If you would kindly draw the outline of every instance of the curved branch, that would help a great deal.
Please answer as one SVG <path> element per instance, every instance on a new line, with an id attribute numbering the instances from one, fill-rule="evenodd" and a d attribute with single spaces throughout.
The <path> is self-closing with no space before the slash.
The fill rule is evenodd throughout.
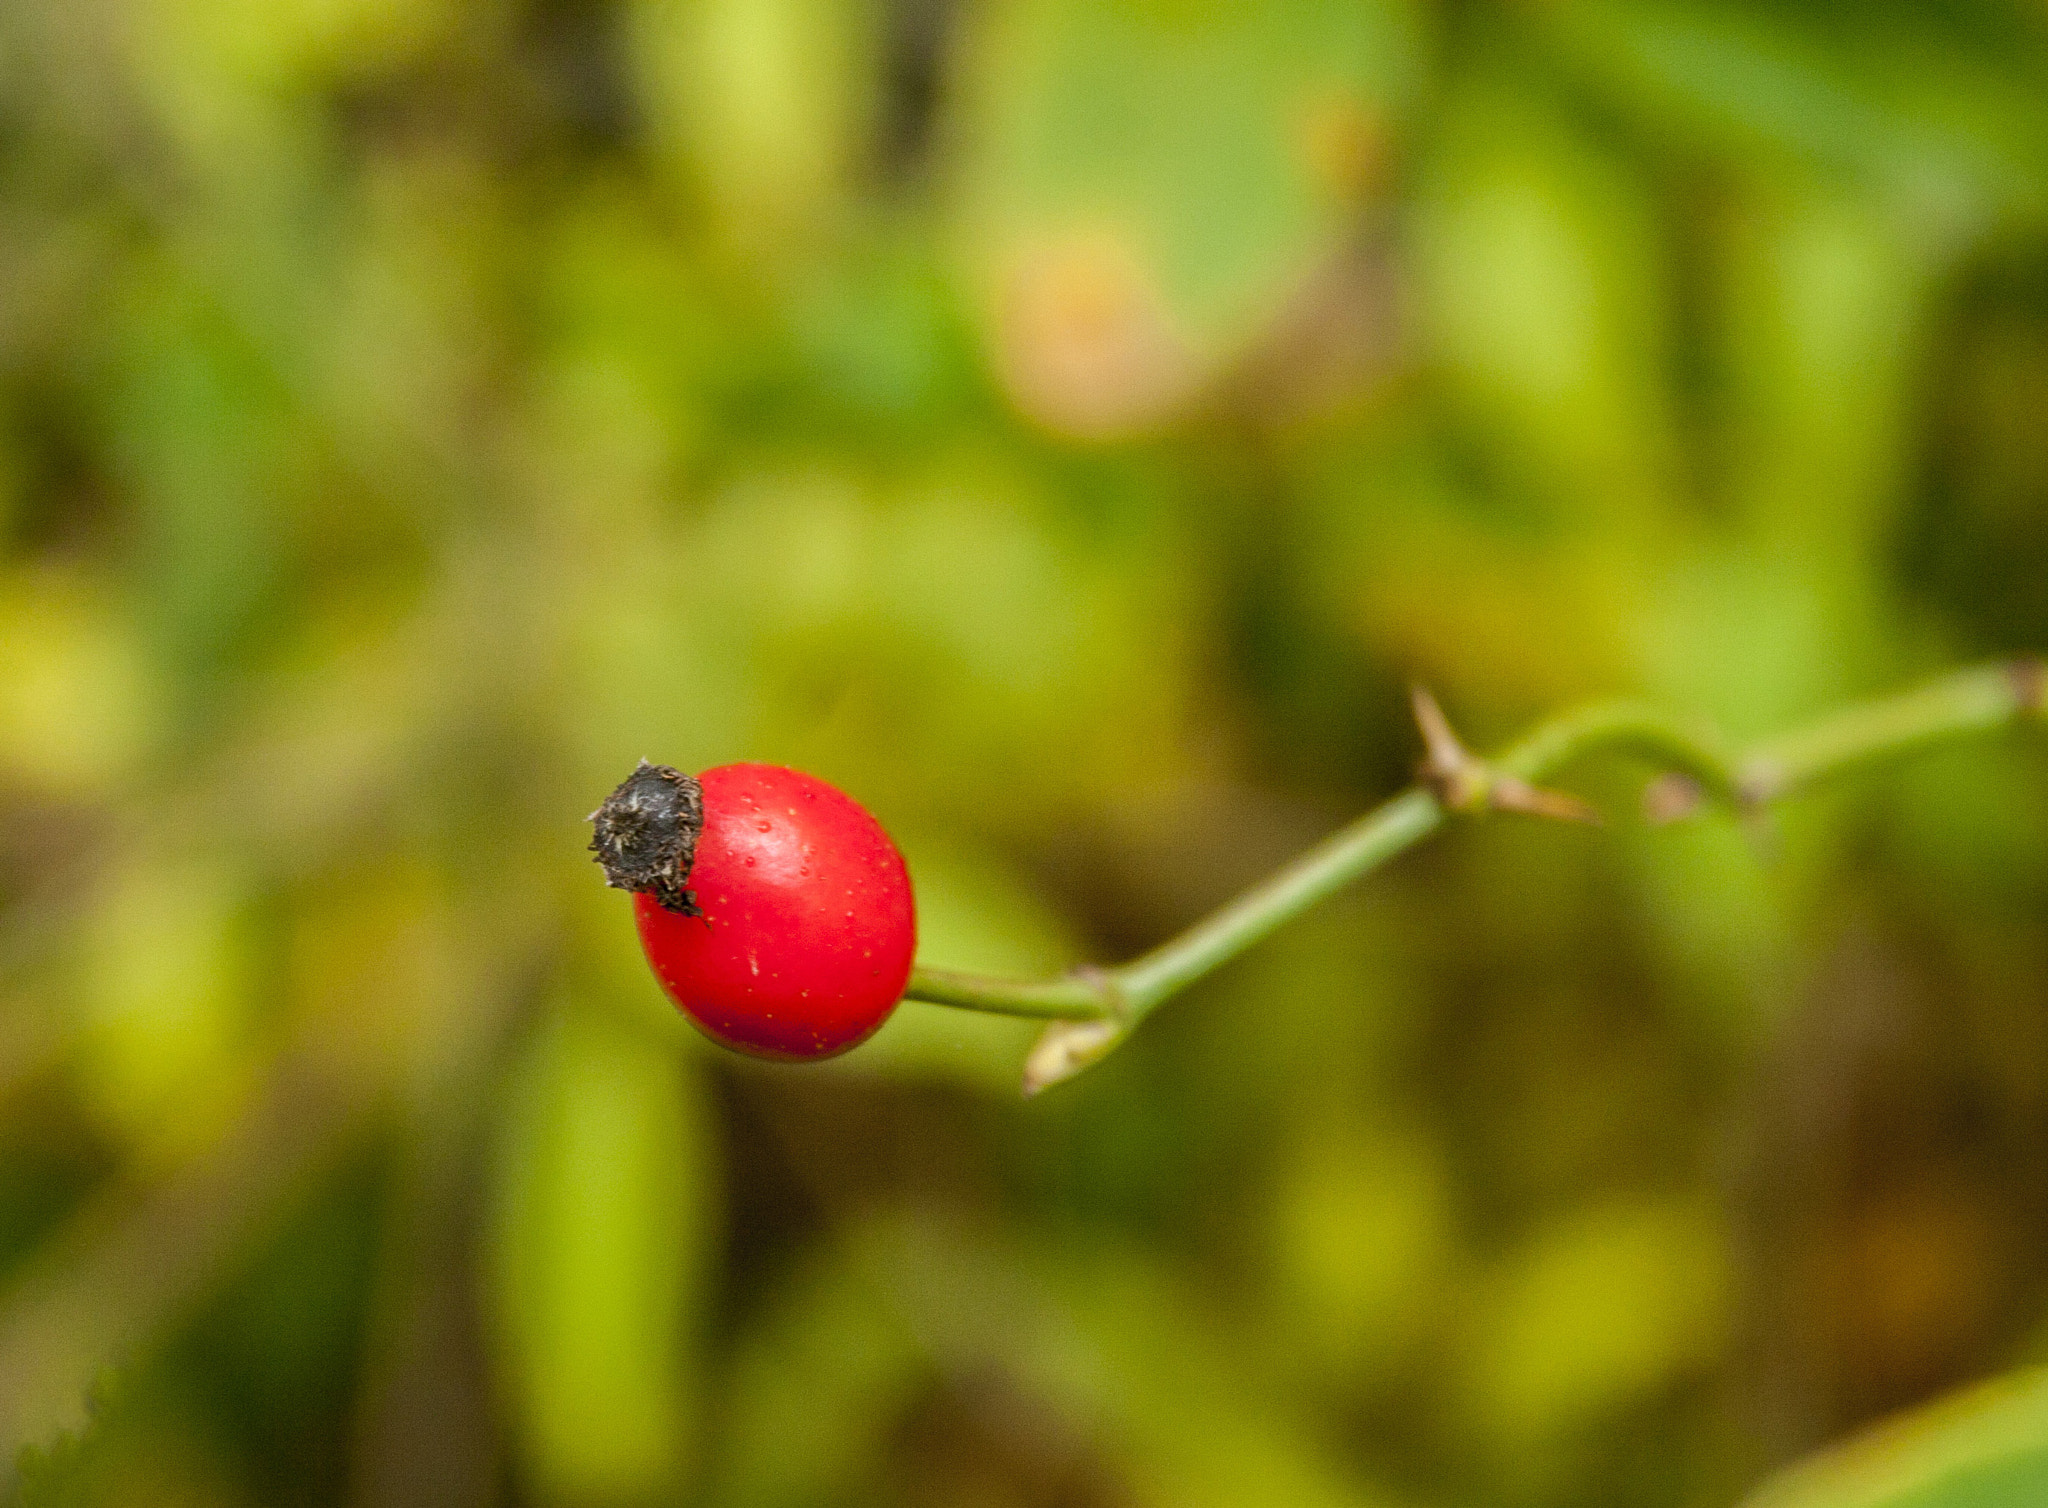
<path id="1" fill-rule="evenodd" d="M 1416 784 L 1329 837 L 1171 940 L 1112 969 L 1086 967 L 1050 981 L 1016 981 L 921 967 L 913 973 L 905 998 L 981 1011 L 1054 1020 L 1025 1068 L 1027 1094 L 1072 1075 L 1107 1053 L 1157 1006 L 1327 897 L 1432 834 L 1451 812 L 1521 811 L 1567 817 L 1590 814 L 1577 799 L 1536 787 L 1565 767 L 1595 753 L 1627 753 L 1679 780 L 1683 799 L 1657 798 L 1663 816 L 1679 815 L 1702 799 L 1747 812 L 1819 780 L 1891 754 L 2041 716 L 2048 687 L 2048 664 L 2028 656 L 1956 672 L 1908 691 L 1849 707 L 1740 753 L 1729 754 L 1714 735 L 1650 706 L 1608 702 L 1569 712 L 1538 726 L 1490 762 L 1466 754 L 1425 692 L 1415 696 L 1429 754 Z"/>

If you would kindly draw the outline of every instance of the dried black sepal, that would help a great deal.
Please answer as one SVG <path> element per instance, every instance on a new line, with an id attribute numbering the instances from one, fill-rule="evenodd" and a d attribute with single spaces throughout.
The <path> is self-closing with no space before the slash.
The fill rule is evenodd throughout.
<path id="1" fill-rule="evenodd" d="M 589 846 L 612 887 L 649 894 L 666 909 L 685 916 L 703 915 L 686 885 L 703 825 L 702 792 L 698 780 L 669 767 L 642 761 L 590 817 L 595 833 Z"/>

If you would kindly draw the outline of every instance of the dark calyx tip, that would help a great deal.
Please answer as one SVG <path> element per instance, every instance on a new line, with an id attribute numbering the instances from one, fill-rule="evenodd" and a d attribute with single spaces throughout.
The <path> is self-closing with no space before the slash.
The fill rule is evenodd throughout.
<path id="1" fill-rule="evenodd" d="M 687 884 L 703 822 L 702 794 L 699 781 L 670 767 L 643 761 L 591 816 L 595 834 L 589 846 L 611 886 L 650 895 L 667 910 L 686 916 L 702 915 Z"/>

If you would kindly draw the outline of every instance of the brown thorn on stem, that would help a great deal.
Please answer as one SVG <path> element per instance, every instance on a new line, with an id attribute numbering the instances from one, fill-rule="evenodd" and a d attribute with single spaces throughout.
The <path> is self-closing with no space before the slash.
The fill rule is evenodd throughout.
<path id="1" fill-rule="evenodd" d="M 1565 792 L 1534 786 L 1510 776 L 1495 776 L 1488 795 L 1491 809 L 1596 826 L 1604 825 L 1600 814 L 1589 802 Z"/>
<path id="2" fill-rule="evenodd" d="M 1448 720 L 1432 693 L 1420 683 L 1412 684 L 1410 694 L 1413 714 L 1424 739 L 1427 755 L 1426 764 L 1448 771 L 1457 769 L 1469 761 L 1470 757 L 1449 725 Z"/>
<path id="3" fill-rule="evenodd" d="M 1425 745 L 1425 757 L 1418 766 L 1418 778 L 1446 810 L 1476 814 L 1494 810 L 1600 825 L 1601 817 L 1589 803 L 1563 792 L 1537 787 L 1514 776 L 1499 773 L 1465 749 L 1430 691 L 1418 684 L 1411 687 L 1411 705 Z"/>
<path id="4" fill-rule="evenodd" d="M 1413 714 L 1424 741 L 1425 756 L 1416 769 L 1418 778 L 1447 810 L 1474 812 L 1485 810 L 1489 800 L 1490 772 L 1464 748 L 1432 694 L 1418 683 L 1410 688 Z"/>

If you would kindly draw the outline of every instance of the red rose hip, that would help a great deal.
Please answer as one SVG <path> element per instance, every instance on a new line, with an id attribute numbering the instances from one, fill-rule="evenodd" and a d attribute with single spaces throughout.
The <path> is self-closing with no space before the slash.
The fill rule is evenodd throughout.
<path id="1" fill-rule="evenodd" d="M 671 998 L 710 1038 L 743 1052 L 786 1061 L 829 1057 L 863 1042 L 887 1019 L 907 984 L 915 949 L 915 910 L 908 874 L 900 853 L 877 820 L 829 783 L 784 767 L 745 763 L 716 767 L 695 778 L 644 762 L 595 814 L 593 848 L 612 885 L 633 890 L 640 938 L 655 975 Z"/>

